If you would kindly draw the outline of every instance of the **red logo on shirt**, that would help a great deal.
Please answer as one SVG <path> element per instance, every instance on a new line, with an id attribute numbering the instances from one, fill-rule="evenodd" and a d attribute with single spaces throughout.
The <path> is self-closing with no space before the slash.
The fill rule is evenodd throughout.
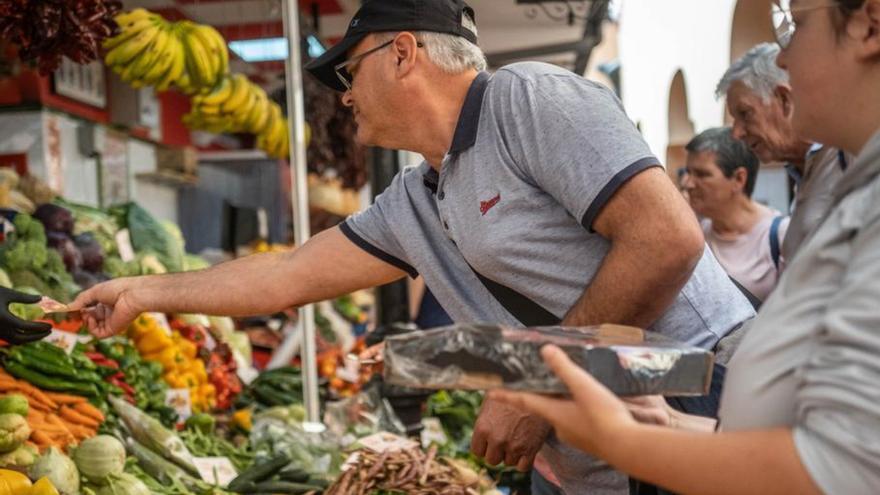
<path id="1" fill-rule="evenodd" d="M 500 202 L 500 193 L 492 198 L 486 201 L 480 201 L 480 211 L 483 216 L 493 207 Z"/>

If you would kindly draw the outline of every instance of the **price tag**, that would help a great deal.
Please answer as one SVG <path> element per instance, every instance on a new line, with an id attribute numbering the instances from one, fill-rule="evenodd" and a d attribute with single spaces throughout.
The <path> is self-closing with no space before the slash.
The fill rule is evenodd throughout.
<path id="1" fill-rule="evenodd" d="M 55 329 L 52 329 L 50 334 L 43 339 L 43 340 L 52 344 L 64 350 L 67 354 L 71 354 L 75 346 L 79 341 L 78 336 L 72 333 Z"/>
<path id="2" fill-rule="evenodd" d="M 131 244 L 130 233 L 128 229 L 122 229 L 117 233 L 115 237 L 119 254 L 123 262 L 129 262 L 135 260 L 135 252 Z"/>
<path id="3" fill-rule="evenodd" d="M 423 427 L 420 436 L 422 447 L 426 449 L 433 443 L 443 445 L 447 443 L 448 439 L 439 419 L 435 417 L 429 417 L 427 418 L 423 418 L 421 422 Z"/>
<path id="4" fill-rule="evenodd" d="M 231 462 L 227 457 L 194 457 L 193 462 L 203 480 L 214 485 L 225 488 L 229 482 L 236 478 L 238 474 Z"/>
<path id="5" fill-rule="evenodd" d="M 166 396 L 165 405 L 173 408 L 178 413 L 178 422 L 183 422 L 191 416 L 192 416 L 192 409 L 189 389 L 170 389 L 166 391 Z"/>
<path id="6" fill-rule="evenodd" d="M 382 453 L 386 451 L 395 452 L 418 447 L 418 443 L 412 440 L 387 432 L 380 432 L 360 439 L 358 443 L 371 450 L 377 453 Z"/>

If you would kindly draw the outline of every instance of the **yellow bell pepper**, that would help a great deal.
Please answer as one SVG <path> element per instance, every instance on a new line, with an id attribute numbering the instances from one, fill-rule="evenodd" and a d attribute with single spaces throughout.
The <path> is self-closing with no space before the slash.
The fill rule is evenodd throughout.
<path id="1" fill-rule="evenodd" d="M 250 432 L 252 428 L 252 411 L 249 409 L 241 409 L 232 414 L 233 425 L 234 424 L 246 432 Z"/>
<path id="2" fill-rule="evenodd" d="M 56 488 L 47 477 L 42 477 L 32 486 L 29 495 L 60 495 L 58 490 Z"/>
<path id="3" fill-rule="evenodd" d="M 192 342 L 186 339 L 182 339 L 177 342 L 178 349 L 180 350 L 184 357 L 190 360 L 195 359 L 198 351 L 197 346 Z"/>
<path id="4" fill-rule="evenodd" d="M 138 342 L 138 348 L 141 353 L 144 354 L 154 353 L 173 346 L 173 341 L 160 329 L 153 330 L 143 336 Z"/>
<path id="5" fill-rule="evenodd" d="M 199 384 L 208 382 L 208 378 L 205 365 L 203 361 L 199 359 L 196 359 L 191 362 L 191 371 L 198 381 Z"/>
<path id="6" fill-rule="evenodd" d="M 18 495 L 27 494 L 32 485 L 28 477 L 21 473 L 12 470 L 0 469 L 0 495 Z"/>
<path id="7" fill-rule="evenodd" d="M 166 383 L 173 388 L 187 388 L 186 382 L 182 379 L 176 374 L 172 372 L 167 373 L 163 374 L 163 378 Z"/>

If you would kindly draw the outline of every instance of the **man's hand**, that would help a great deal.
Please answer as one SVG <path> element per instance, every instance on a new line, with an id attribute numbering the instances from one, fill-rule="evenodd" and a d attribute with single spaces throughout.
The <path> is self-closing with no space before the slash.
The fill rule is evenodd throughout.
<path id="1" fill-rule="evenodd" d="M 521 409 L 487 398 L 483 403 L 473 432 L 471 449 L 474 454 L 485 459 L 488 464 L 495 465 L 502 462 L 523 472 L 528 471 L 550 431 L 550 425 L 538 416 L 526 413 Z"/>
<path id="2" fill-rule="evenodd" d="M 589 453 L 602 456 L 602 449 L 612 447 L 619 432 L 636 424 L 625 404 L 605 387 L 571 361 L 564 351 L 553 345 L 548 345 L 542 348 L 542 356 L 549 367 L 566 385 L 571 394 L 571 398 L 559 398 L 542 395 L 504 390 L 492 390 L 489 395 L 490 400 L 495 400 L 506 403 L 517 414 L 534 413 L 550 422 L 560 440 L 572 446 Z"/>
<path id="3" fill-rule="evenodd" d="M 74 311 L 81 311 L 84 322 L 92 334 L 98 338 L 105 338 L 119 333 L 125 330 L 132 321 L 146 308 L 136 302 L 137 298 L 132 281 L 137 279 L 118 279 L 96 285 L 80 294 L 68 307 Z"/>

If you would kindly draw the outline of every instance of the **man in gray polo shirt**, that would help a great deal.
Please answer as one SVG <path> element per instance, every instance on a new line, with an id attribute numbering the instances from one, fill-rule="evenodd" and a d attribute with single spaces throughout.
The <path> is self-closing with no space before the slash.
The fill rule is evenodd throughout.
<path id="1" fill-rule="evenodd" d="M 454 321 L 503 323 L 511 325 L 557 323 L 580 325 L 614 322 L 647 327 L 687 343 L 711 348 L 754 313 L 707 250 L 697 220 L 625 114 L 619 101 L 609 89 L 548 64 L 524 63 L 506 67 L 489 76 L 477 45 L 472 11 L 460 0 L 371 0 L 355 16 L 344 39 L 307 68 L 325 84 L 343 92 L 343 101 L 353 109 L 360 143 L 420 152 L 427 161 L 400 173 L 372 207 L 316 237 L 291 254 L 260 255 L 216 266 L 203 272 L 111 281 L 84 292 L 73 306 L 99 305 L 85 319 L 99 337 L 119 330 L 143 310 L 239 315 L 269 312 L 420 274 Z M 485 401 L 475 428 L 473 450 L 488 460 L 528 469 L 540 449 L 568 494 L 627 493 L 627 478 L 554 440 L 545 422 L 493 401 Z"/>

